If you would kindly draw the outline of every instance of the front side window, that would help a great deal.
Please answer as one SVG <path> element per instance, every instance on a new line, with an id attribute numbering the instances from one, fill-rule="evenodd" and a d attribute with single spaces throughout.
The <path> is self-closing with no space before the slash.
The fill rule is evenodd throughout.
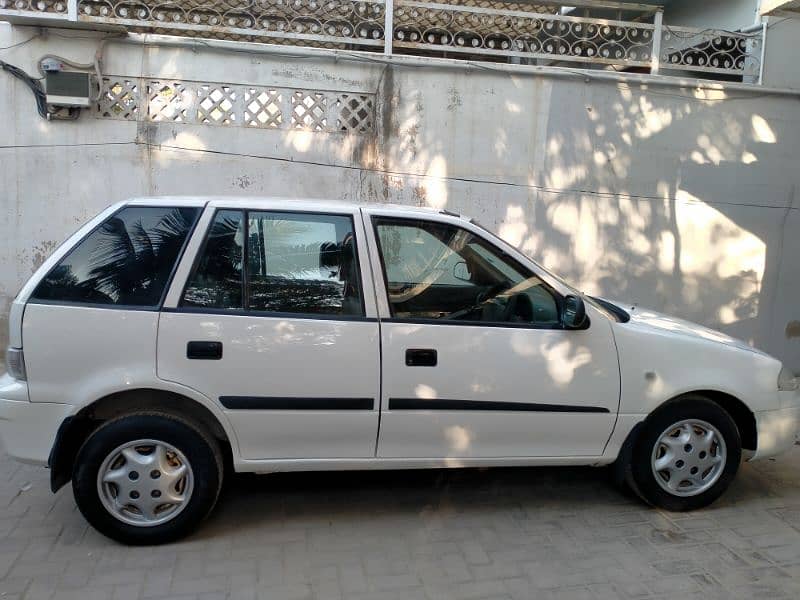
<path id="1" fill-rule="evenodd" d="M 156 307 L 160 304 L 165 288 L 188 236 L 200 212 L 200 208 L 184 207 L 149 207 L 129 206 L 115 213 L 93 231 L 64 257 L 39 284 L 32 295 L 32 300 L 38 300 L 86 304 L 146 307 Z"/>
<path id="2" fill-rule="evenodd" d="M 558 327 L 560 323 L 557 296 L 540 278 L 502 251 L 466 230 L 452 225 L 420 220 L 379 218 L 374 221 L 386 280 L 389 303 L 394 317 L 489 323 L 518 323 L 544 327 Z"/>
<path id="3" fill-rule="evenodd" d="M 198 261 L 184 293 L 182 306 L 222 309 L 237 309 L 257 312 L 360 316 L 364 314 L 352 219 L 348 216 L 260 211 L 236 211 L 222 210 L 217 213 Z"/>

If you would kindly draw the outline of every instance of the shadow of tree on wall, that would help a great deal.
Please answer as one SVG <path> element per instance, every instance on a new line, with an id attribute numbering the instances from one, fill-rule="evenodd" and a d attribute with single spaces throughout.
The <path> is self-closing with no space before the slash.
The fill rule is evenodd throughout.
<path id="1" fill-rule="evenodd" d="M 790 131 L 778 131 L 774 115 L 783 102 L 778 98 L 763 106 L 772 113 L 764 116 L 751 93 L 657 87 L 643 89 L 633 84 L 498 74 L 474 74 L 459 79 L 459 90 L 415 84 L 413 73 L 398 71 L 389 79 L 395 84 L 381 117 L 389 121 L 380 142 L 386 172 L 419 174 L 383 176 L 385 200 L 446 208 L 472 215 L 543 264 L 590 293 L 654 308 L 717 328 L 781 356 L 786 351 L 774 342 L 782 337 L 783 323 L 773 324 L 773 305 L 781 252 L 784 219 L 791 206 L 793 186 L 785 174 L 795 172 L 775 144 Z"/>
<path id="2" fill-rule="evenodd" d="M 765 97 L 759 91 L 686 88 L 596 80 L 577 70 L 573 78 L 495 72 L 489 67 L 458 71 L 377 65 L 362 65 L 364 86 L 375 85 L 379 109 L 375 131 L 363 136 L 299 131 L 253 131 L 230 129 L 223 138 L 204 126 L 153 123 L 148 147 L 153 193 L 233 193 L 335 198 L 434 206 L 470 215 L 585 291 L 674 314 L 730 333 L 779 356 L 800 371 L 800 342 L 785 339 L 783 332 L 792 311 L 785 292 L 778 288 L 779 271 L 797 272 L 782 255 L 784 227 L 800 172 L 792 162 L 793 139 L 800 139 L 797 123 L 783 115 L 794 108 L 793 98 Z M 192 175 L 211 166 L 221 177 L 207 178 Z M 177 150 L 169 145 L 198 149 L 194 151 Z"/>

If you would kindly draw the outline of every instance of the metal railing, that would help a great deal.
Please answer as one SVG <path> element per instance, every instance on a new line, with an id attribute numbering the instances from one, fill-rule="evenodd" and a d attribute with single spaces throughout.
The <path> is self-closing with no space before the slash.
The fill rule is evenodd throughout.
<path id="1" fill-rule="evenodd" d="M 663 25 L 661 11 L 613 2 L 581 2 L 581 6 L 630 6 L 642 13 L 634 20 L 610 19 L 559 13 L 559 4 L 543 2 L 538 5 L 490 0 L 440 0 L 436 3 L 413 0 L 191 0 L 179 1 L 149 0 L 0 0 L 0 19 L 57 24 L 60 19 L 89 25 L 121 25 L 133 31 L 332 48 L 528 64 L 592 66 L 655 73 L 673 72 L 720 75 L 752 82 L 760 82 L 764 30 L 746 33 Z"/>

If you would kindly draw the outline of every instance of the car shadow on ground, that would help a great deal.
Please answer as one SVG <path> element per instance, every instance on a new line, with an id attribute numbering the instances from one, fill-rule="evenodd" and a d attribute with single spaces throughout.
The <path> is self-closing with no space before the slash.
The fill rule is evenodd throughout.
<path id="1" fill-rule="evenodd" d="M 233 474 L 226 482 L 217 508 L 198 534 L 204 538 L 230 535 L 243 529 L 306 527 L 323 522 L 336 523 L 406 519 L 427 519 L 506 514 L 587 514 L 598 511 L 613 512 L 648 510 L 647 506 L 629 491 L 622 490 L 612 483 L 607 468 L 579 467 L 516 467 L 502 468 L 280 473 L 263 475 Z M 701 512 L 707 512 L 785 493 L 785 485 L 798 489 L 798 480 L 784 481 L 770 473 L 771 462 L 767 461 L 755 466 L 744 463 L 731 487 L 715 504 Z"/>

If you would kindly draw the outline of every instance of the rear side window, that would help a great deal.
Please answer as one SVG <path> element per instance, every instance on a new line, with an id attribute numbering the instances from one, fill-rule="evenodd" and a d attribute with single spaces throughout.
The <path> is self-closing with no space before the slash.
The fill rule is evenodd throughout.
<path id="1" fill-rule="evenodd" d="M 226 309 L 241 309 L 243 305 L 243 250 L 245 234 L 243 213 L 239 211 L 223 210 L 217 212 L 206 239 L 199 261 L 185 290 L 182 305 L 187 306 Z"/>
<path id="2" fill-rule="evenodd" d="M 194 270 L 186 287 L 181 305 L 189 307 L 238 310 L 255 312 L 363 316 L 362 296 L 352 219 L 348 216 L 323 214 L 219 210 L 216 215 Z"/>
<path id="3" fill-rule="evenodd" d="M 93 231 L 64 257 L 39 284 L 32 295 L 33 300 L 86 304 L 146 307 L 159 307 L 168 281 L 189 235 L 199 215 L 200 209 L 193 207 L 149 207 L 129 206 L 115 213 Z"/>

